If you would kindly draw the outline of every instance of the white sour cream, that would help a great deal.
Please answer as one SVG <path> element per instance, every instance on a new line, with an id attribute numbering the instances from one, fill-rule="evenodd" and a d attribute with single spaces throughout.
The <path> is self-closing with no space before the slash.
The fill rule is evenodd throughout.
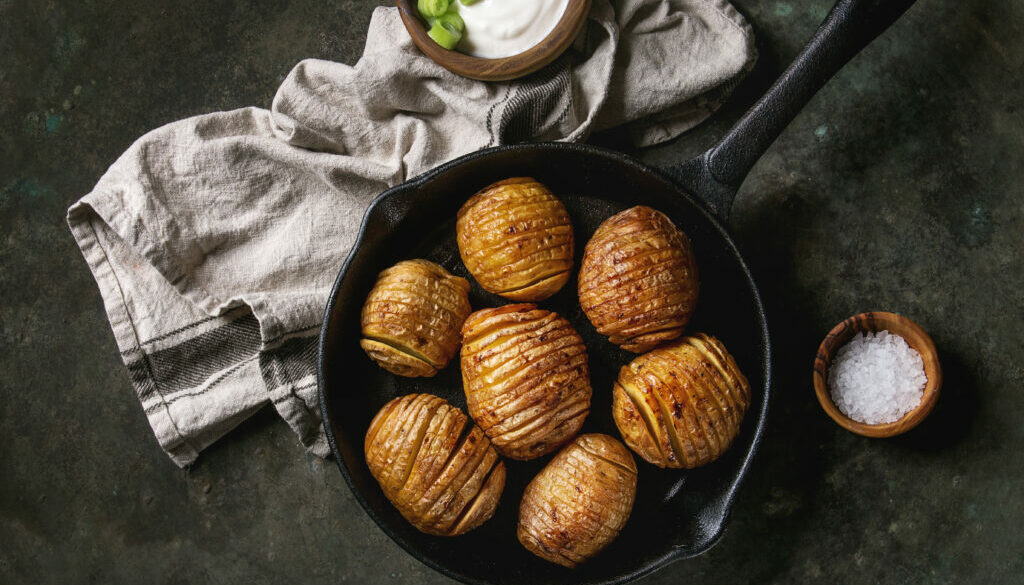
<path id="1" fill-rule="evenodd" d="M 521 53 L 542 41 L 554 28 L 566 10 L 568 0 L 480 0 L 469 6 L 460 4 L 457 9 L 465 24 L 465 32 L 457 48 L 462 52 L 481 58 L 503 58 Z"/>

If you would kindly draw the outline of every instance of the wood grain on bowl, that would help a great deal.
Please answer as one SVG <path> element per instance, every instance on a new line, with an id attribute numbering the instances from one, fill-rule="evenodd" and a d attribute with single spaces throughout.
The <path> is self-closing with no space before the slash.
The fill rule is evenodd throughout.
<path id="1" fill-rule="evenodd" d="M 426 26 L 419 16 L 415 0 L 397 0 L 396 4 L 404 24 L 416 46 L 427 56 L 450 71 L 464 77 L 485 81 L 502 81 L 514 79 L 533 73 L 553 61 L 567 49 L 582 29 L 590 8 L 591 0 L 569 0 L 565 11 L 553 30 L 538 44 L 523 52 L 509 57 L 494 59 L 479 58 L 453 50 L 444 49 L 428 36 Z"/>
<path id="2" fill-rule="evenodd" d="M 906 432 L 918 425 L 931 411 L 937 401 L 942 382 L 942 374 L 935 346 L 929 336 L 913 321 L 903 316 L 887 312 L 867 312 L 850 317 L 834 327 L 821 343 L 814 361 L 813 382 L 816 395 L 823 409 L 836 423 L 850 431 L 863 436 L 877 438 L 891 437 Z M 901 336 L 922 358 L 927 381 L 920 404 L 897 421 L 891 423 L 874 425 L 858 422 L 844 415 L 833 402 L 828 385 L 828 370 L 835 353 L 859 332 L 878 332 L 883 330 Z"/>

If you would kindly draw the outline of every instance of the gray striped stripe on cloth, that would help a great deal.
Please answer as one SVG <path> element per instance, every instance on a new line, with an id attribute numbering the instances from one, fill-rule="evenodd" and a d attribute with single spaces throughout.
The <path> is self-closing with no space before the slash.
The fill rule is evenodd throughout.
<path id="1" fill-rule="evenodd" d="M 269 401 L 296 433 L 305 447 L 324 457 L 328 451 L 319 416 L 315 367 L 319 324 L 288 333 L 266 343 L 261 342 L 258 320 L 247 310 L 230 312 L 227 316 L 201 320 L 156 339 L 146 341 L 123 354 L 131 382 L 158 436 L 174 437 L 163 446 L 178 464 L 190 464 L 199 452 Z M 184 333 L 194 335 L 185 339 L 174 338 Z M 171 337 L 175 343 L 165 345 Z"/>

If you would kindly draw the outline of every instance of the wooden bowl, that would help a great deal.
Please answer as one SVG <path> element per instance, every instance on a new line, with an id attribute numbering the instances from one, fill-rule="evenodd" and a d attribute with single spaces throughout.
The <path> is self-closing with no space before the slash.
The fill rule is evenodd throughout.
<path id="1" fill-rule="evenodd" d="M 448 70 L 465 77 L 485 81 L 503 81 L 521 77 L 538 70 L 551 62 L 565 51 L 582 29 L 590 8 L 591 0 L 569 0 L 565 11 L 553 30 L 539 43 L 524 52 L 506 58 L 490 59 L 476 57 L 441 47 L 428 36 L 426 25 L 419 17 L 415 0 L 397 0 L 396 4 L 404 24 L 414 42 L 423 53 Z"/>
<path id="2" fill-rule="evenodd" d="M 866 437 L 883 438 L 901 434 L 918 425 L 932 410 L 937 400 L 942 382 L 942 374 L 935 347 L 931 339 L 916 323 L 905 317 L 890 312 L 868 312 L 853 316 L 836 325 L 828 334 L 820 345 L 814 362 L 813 383 L 817 397 L 823 409 L 836 423 L 850 431 Z M 836 352 L 859 332 L 877 332 L 885 330 L 904 338 L 909 345 L 921 355 L 927 380 L 921 403 L 896 422 L 872 425 L 855 421 L 843 414 L 832 401 L 827 382 L 827 374 L 832 358 Z"/>

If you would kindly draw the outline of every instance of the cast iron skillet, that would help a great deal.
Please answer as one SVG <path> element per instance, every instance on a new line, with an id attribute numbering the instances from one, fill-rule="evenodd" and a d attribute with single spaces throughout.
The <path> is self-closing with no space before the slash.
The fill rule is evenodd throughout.
<path id="1" fill-rule="evenodd" d="M 745 115 L 719 144 L 700 157 L 662 172 L 621 154 L 590 146 L 571 144 L 529 144 L 497 147 L 464 156 L 381 194 L 366 211 L 356 243 L 339 274 L 326 310 L 319 347 L 319 387 L 327 437 L 342 473 L 359 502 L 387 534 L 418 559 L 446 575 L 468 583 L 544 585 L 621 583 L 643 576 L 675 560 L 695 556 L 711 548 L 721 536 L 736 491 L 751 462 L 765 427 L 771 372 L 770 342 L 759 293 L 745 262 L 722 226 L 741 180 L 784 127 L 834 72 L 900 16 L 914 0 L 840 0 L 803 52 L 761 100 Z M 666 213 L 692 240 L 702 280 L 698 309 L 688 330 L 712 333 L 723 341 L 750 380 L 754 399 L 739 435 L 730 450 L 716 462 L 694 471 L 659 470 L 639 458 L 638 494 L 632 516 L 620 536 L 596 558 L 572 572 L 529 554 L 515 539 L 516 516 L 523 487 L 551 457 L 525 463 L 507 460 L 509 475 L 498 510 L 486 524 L 462 537 L 444 538 L 421 534 L 405 521 L 383 495 L 364 462 L 363 440 L 370 421 L 381 406 L 396 396 L 416 392 L 434 393 L 465 409 L 458 359 L 432 379 L 410 379 L 394 376 L 377 367 L 360 349 L 360 310 L 378 272 L 402 259 L 428 258 L 471 280 L 460 260 L 455 240 L 455 213 L 470 195 L 493 181 L 526 174 L 546 184 L 566 203 L 575 229 L 577 267 L 583 246 L 601 221 L 627 207 L 643 203 Z M 575 279 L 542 305 L 567 317 L 581 334 L 588 348 L 594 392 L 592 408 L 582 431 L 619 436 L 610 415 L 611 385 L 619 368 L 633 358 L 596 333 L 578 306 Z M 505 304 L 505 299 L 485 293 L 475 283 L 469 299 L 474 309 Z"/>

